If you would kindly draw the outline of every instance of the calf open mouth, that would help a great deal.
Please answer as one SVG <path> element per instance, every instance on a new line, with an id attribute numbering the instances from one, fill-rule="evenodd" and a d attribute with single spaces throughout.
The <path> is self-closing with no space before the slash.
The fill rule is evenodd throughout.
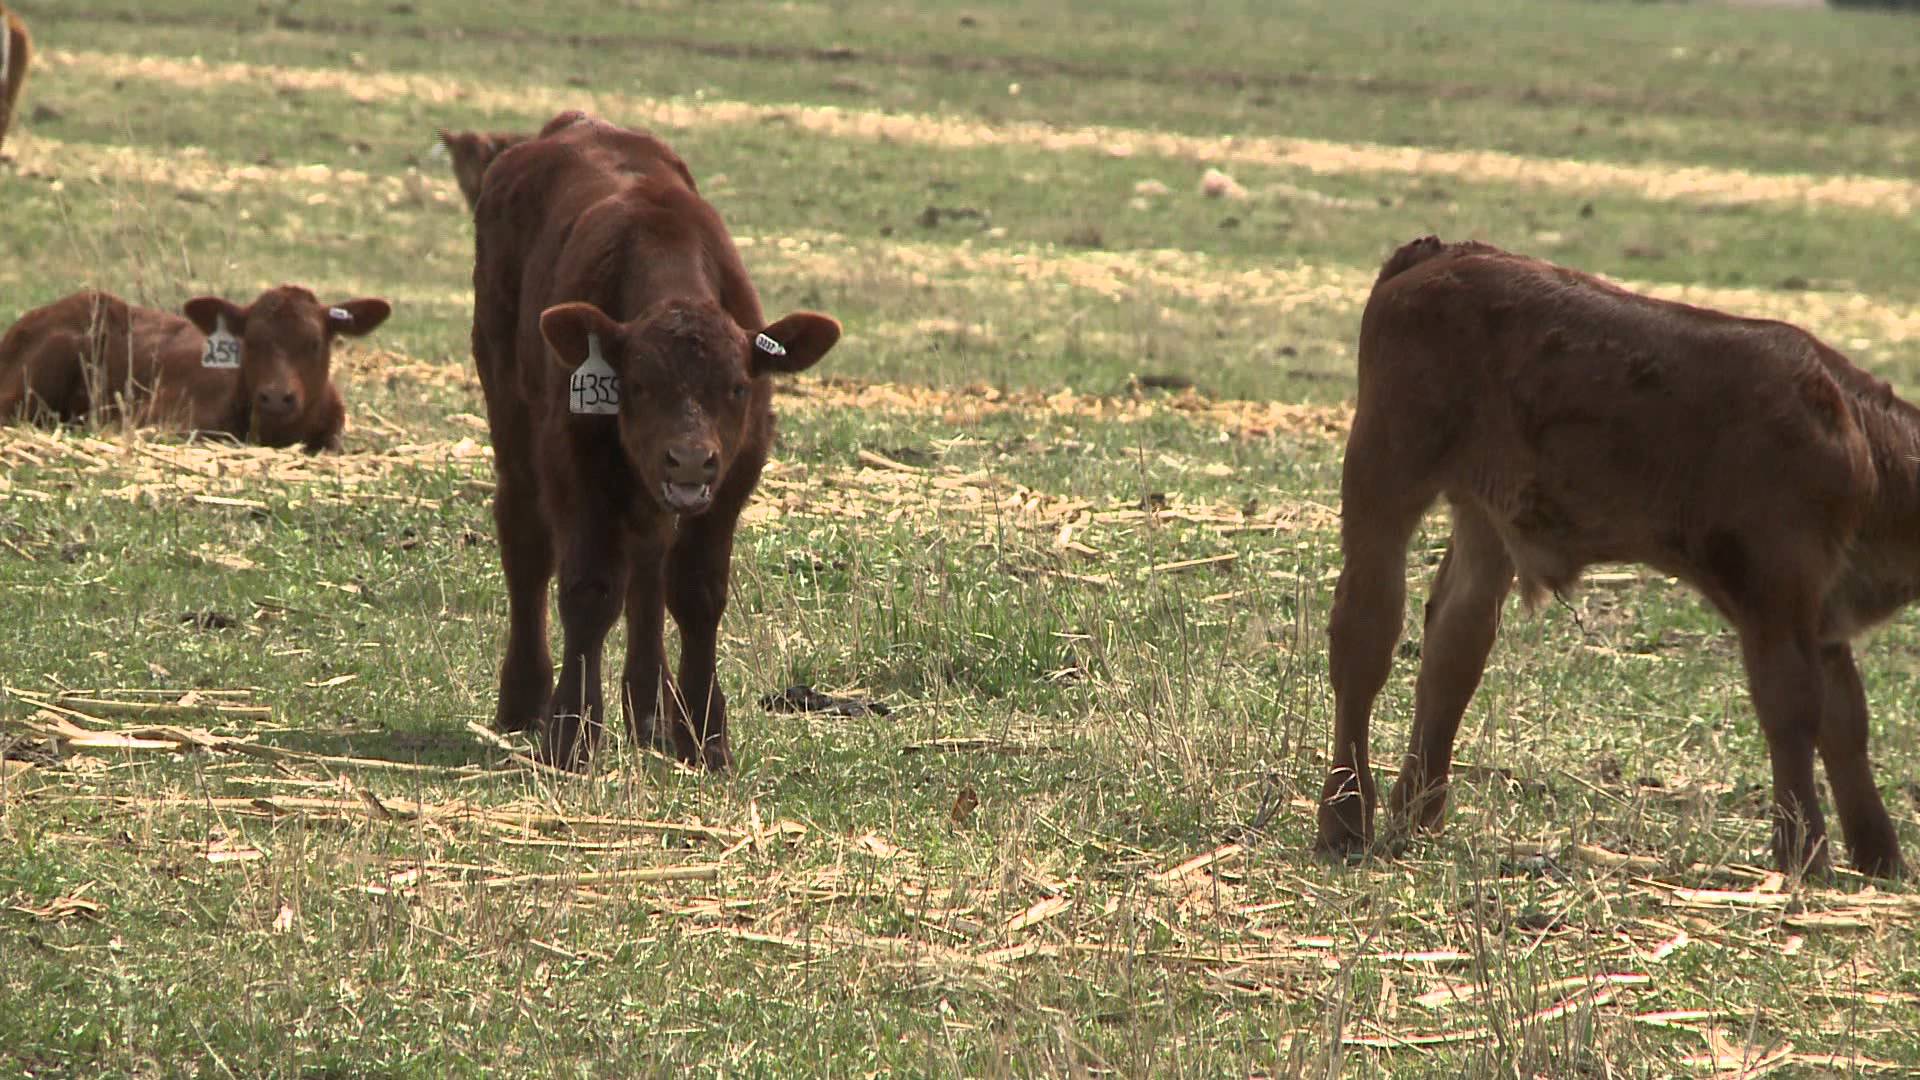
<path id="1" fill-rule="evenodd" d="M 668 508 L 681 513 L 703 512 L 712 502 L 712 484 L 707 482 L 685 483 L 667 481 L 662 484 L 662 501 Z"/>

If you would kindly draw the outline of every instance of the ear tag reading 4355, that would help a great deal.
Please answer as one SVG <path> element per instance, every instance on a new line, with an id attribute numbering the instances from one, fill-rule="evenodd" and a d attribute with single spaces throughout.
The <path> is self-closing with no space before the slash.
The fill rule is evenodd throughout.
<path id="1" fill-rule="evenodd" d="M 221 369 L 238 369 L 241 365 L 242 346 L 240 341 L 229 331 L 224 315 L 217 318 L 215 331 L 207 337 L 202 359 L 202 367 Z"/>
<path id="2" fill-rule="evenodd" d="M 588 334 L 588 358 L 571 373 L 569 387 L 569 411 L 578 415 L 618 415 L 621 391 L 620 379 L 602 355 L 598 335 Z"/>

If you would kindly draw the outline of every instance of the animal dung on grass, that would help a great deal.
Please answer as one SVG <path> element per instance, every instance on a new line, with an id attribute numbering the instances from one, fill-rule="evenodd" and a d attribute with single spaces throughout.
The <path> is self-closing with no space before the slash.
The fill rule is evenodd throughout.
<path id="1" fill-rule="evenodd" d="M 788 687 L 779 692 L 763 695 L 760 701 L 762 708 L 770 712 L 797 713 L 811 713 L 858 718 L 867 716 L 884 717 L 891 713 L 891 708 L 883 703 L 862 697 L 842 697 L 819 691 L 810 685 L 801 684 Z"/>
<path id="2" fill-rule="evenodd" d="M 0 420 L 27 418 L 64 422 L 126 418 L 139 425 L 169 427 L 219 434 L 272 447 L 302 444 L 310 451 L 340 448 L 346 415 L 343 399 L 331 376 L 331 348 L 337 337 L 367 335 L 392 313 L 388 301 L 369 298 L 324 305 L 306 288 L 284 285 L 266 290 L 244 308 L 220 297 L 204 296 L 187 301 L 181 314 L 133 305 L 108 292 L 81 291 L 26 313 L 0 340 Z"/>
<path id="3" fill-rule="evenodd" d="M 604 728 L 601 653 L 614 621 L 627 617 L 628 652 L 617 684 L 630 735 L 687 763 L 720 770 L 731 763 L 725 698 L 715 679 L 719 622 L 726 605 L 734 530 L 765 466 L 772 434 L 772 376 L 813 367 L 838 341 L 840 324 L 823 315 L 801 311 L 769 323 L 725 226 L 676 152 L 654 136 L 569 111 L 554 117 L 537 137 L 502 150 L 487 167 L 477 200 L 474 351 L 495 452 L 494 508 L 509 599 L 509 629 L 494 726 L 501 731 L 539 730 L 544 761 L 571 769 L 588 761 Z M 557 574 L 565 652 L 557 688 L 547 642 L 548 585 Z M 664 620 L 670 613 L 681 631 L 678 679 L 665 673 Z"/>
<path id="4" fill-rule="evenodd" d="M 1232 177 L 1218 169 L 1209 167 L 1203 174 L 1199 183 L 1199 191 L 1205 197 L 1237 201 L 1244 200 L 1250 197 L 1248 191 Z"/>
<path id="5" fill-rule="evenodd" d="M 1636 295 L 1592 276 L 1473 242 L 1448 245 L 1428 236 L 1399 248 L 1383 265 L 1363 313 L 1358 352 L 1358 396 L 1342 469 L 1342 566 L 1328 628 L 1335 707 L 1333 761 L 1318 813 L 1318 847 L 1345 853 L 1373 839 L 1376 792 L 1367 753 L 1370 710 L 1387 677 L 1404 620 L 1406 547 L 1428 506 L 1444 497 L 1452 509 L 1453 531 L 1427 603 L 1410 745 L 1390 800 L 1390 831 L 1441 827 L 1457 726 L 1481 678 L 1505 599 L 1517 579 L 1528 606 L 1575 587 L 1583 568 L 1597 562 L 1641 563 L 1691 584 L 1736 628 L 1773 774 L 1773 848 L 1781 870 L 1826 869 L 1826 831 L 1814 781 L 1814 751 L 1822 757 L 1853 863 L 1869 875 L 1896 876 L 1902 868 L 1898 842 L 1868 762 L 1868 711 L 1849 641 L 1920 595 L 1919 411 L 1802 329 Z"/>

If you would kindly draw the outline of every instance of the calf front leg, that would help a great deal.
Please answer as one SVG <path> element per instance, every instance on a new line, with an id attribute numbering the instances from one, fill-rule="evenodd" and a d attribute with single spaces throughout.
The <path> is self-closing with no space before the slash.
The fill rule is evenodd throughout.
<path id="1" fill-rule="evenodd" d="M 674 754 L 681 759 L 720 771 L 730 767 L 732 759 L 727 728 L 726 701 L 716 679 L 718 629 L 728 600 L 731 551 L 735 522 L 732 514 L 718 519 L 712 513 L 685 523 L 668 559 L 665 583 L 666 604 L 680 630 L 681 649 L 678 692 L 668 706 L 676 721 L 671 730 Z"/>
<path id="2" fill-rule="evenodd" d="M 542 754 L 550 764 L 569 769 L 582 767 L 597 747 L 604 729 L 601 663 L 605 637 L 620 613 L 627 586 L 628 564 L 617 533 L 582 523 L 576 528 L 560 567 L 560 608 L 564 646 L 563 662 L 548 721 Z"/>
<path id="3" fill-rule="evenodd" d="M 666 752 L 672 749 L 670 726 L 661 724 L 663 702 L 672 700 L 675 690 L 666 674 L 664 639 L 665 601 L 660 577 L 665 553 L 662 546 L 635 552 L 626 603 L 628 646 L 622 681 L 622 696 L 628 733 L 637 747 L 652 747 Z"/>

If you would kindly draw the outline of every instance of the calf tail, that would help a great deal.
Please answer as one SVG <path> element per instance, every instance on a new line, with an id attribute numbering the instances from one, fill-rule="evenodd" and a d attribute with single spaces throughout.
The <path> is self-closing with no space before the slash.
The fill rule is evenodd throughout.
<path id="1" fill-rule="evenodd" d="M 27 72 L 31 53 L 31 40 L 24 24 L 14 13 L 0 9 L 0 145 L 3 145 Z"/>

